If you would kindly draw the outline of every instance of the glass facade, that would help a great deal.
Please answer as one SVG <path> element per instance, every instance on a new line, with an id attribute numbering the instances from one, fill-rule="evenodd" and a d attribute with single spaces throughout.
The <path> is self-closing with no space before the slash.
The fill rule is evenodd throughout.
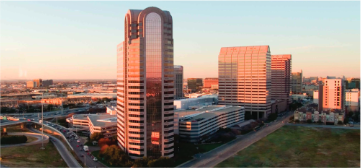
<path id="1" fill-rule="evenodd" d="M 125 16 L 124 35 L 124 42 L 118 46 L 118 59 L 117 63 L 118 67 L 117 82 L 117 112 L 118 126 L 117 130 L 118 144 L 122 149 L 126 151 L 131 158 L 136 159 L 146 156 L 156 158 L 161 156 L 170 157 L 174 156 L 174 111 L 173 107 L 174 95 L 173 45 L 172 28 L 172 17 L 168 11 L 163 11 L 158 8 L 150 7 L 143 10 L 129 10 Z"/>
<path id="2" fill-rule="evenodd" d="M 145 37 L 146 41 L 145 46 L 146 72 L 146 103 L 147 139 L 147 154 L 156 157 L 160 157 L 162 149 L 161 146 L 162 143 L 160 138 L 158 138 L 162 136 L 162 50 L 161 17 L 156 13 L 152 12 L 147 15 L 145 21 Z"/>

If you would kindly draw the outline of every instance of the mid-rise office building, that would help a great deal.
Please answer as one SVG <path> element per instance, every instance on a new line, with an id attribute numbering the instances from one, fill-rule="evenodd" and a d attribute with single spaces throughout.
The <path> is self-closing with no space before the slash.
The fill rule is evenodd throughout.
<path id="1" fill-rule="evenodd" d="M 38 87 L 42 87 L 42 79 L 35 79 L 32 81 L 36 82 L 36 86 Z"/>
<path id="2" fill-rule="evenodd" d="M 53 85 L 53 80 L 43 80 L 42 82 L 42 86 L 45 87 L 50 87 L 48 86 Z"/>
<path id="3" fill-rule="evenodd" d="M 164 11 L 154 7 L 150 7 L 143 10 L 129 10 L 125 16 L 124 35 L 124 41 L 117 46 L 117 105 L 118 129 L 117 133 L 118 145 L 129 154 L 131 158 L 135 159 L 145 157 L 174 157 L 174 111 L 173 107 L 174 95 L 174 78 L 173 51 L 173 30 L 172 17 L 168 11 Z"/>
<path id="4" fill-rule="evenodd" d="M 256 119 L 266 118 L 271 112 L 271 55 L 269 46 L 249 46 L 247 47 L 223 47 L 220 52 L 219 59 L 219 104 L 225 105 L 244 106 L 246 113 L 246 120 L 251 118 Z"/>
<path id="5" fill-rule="evenodd" d="M 26 83 L 26 87 L 29 88 L 33 88 L 37 87 L 37 83 L 33 81 L 27 81 Z"/>
<path id="6" fill-rule="evenodd" d="M 360 91 L 360 78 L 348 78 L 346 81 L 346 89 L 359 89 Z"/>
<path id="7" fill-rule="evenodd" d="M 330 79 L 324 78 L 319 86 L 319 111 L 323 111 L 329 109 L 338 109 L 343 110 L 344 108 L 344 87 L 343 80 L 341 79 Z"/>
<path id="8" fill-rule="evenodd" d="M 187 81 L 188 84 L 187 85 L 189 90 L 191 90 L 191 92 L 196 92 L 201 91 L 203 86 L 203 82 L 202 78 L 188 78 Z"/>
<path id="9" fill-rule="evenodd" d="M 291 56 L 292 55 L 289 54 L 285 55 L 272 55 L 271 58 L 271 68 L 272 80 L 271 98 L 275 100 L 282 100 L 288 102 L 286 103 L 290 103 L 290 90 L 291 70 Z M 287 109 L 279 109 L 283 111 Z"/>
<path id="10" fill-rule="evenodd" d="M 346 90 L 345 93 L 345 105 L 348 111 L 360 111 L 360 93 L 359 89 L 349 89 L 351 90 Z"/>
<path id="11" fill-rule="evenodd" d="M 292 94 L 300 94 L 302 91 L 302 79 L 303 81 L 302 73 L 302 69 L 301 72 L 292 72 L 291 77 L 291 90 Z"/>
<path id="12" fill-rule="evenodd" d="M 175 81 L 175 99 L 179 99 L 183 97 L 184 97 L 183 92 L 183 66 L 179 65 L 174 65 Z"/>
<path id="13" fill-rule="evenodd" d="M 313 92 L 313 103 L 315 104 L 319 104 L 319 92 L 320 91 L 316 90 L 314 91 Z"/>
<path id="14" fill-rule="evenodd" d="M 206 78 L 205 77 L 204 82 L 203 88 L 214 89 L 218 89 L 218 78 Z"/>
<path id="15" fill-rule="evenodd" d="M 117 134 L 117 119 L 116 115 L 90 115 L 87 117 L 88 121 L 88 125 L 90 133 L 90 134 L 99 133 L 103 134 L 104 137 L 109 138 Z"/>
<path id="16" fill-rule="evenodd" d="M 244 107 L 236 106 L 214 105 L 212 106 L 208 106 L 195 110 L 199 113 L 195 113 L 181 117 L 179 119 L 179 136 L 181 141 L 193 142 L 197 142 L 201 141 L 206 137 L 216 132 L 221 128 L 227 128 L 239 123 L 244 122 L 244 116 L 245 112 Z M 180 116 L 184 113 L 190 113 L 187 111 L 179 111 L 176 116 Z"/>

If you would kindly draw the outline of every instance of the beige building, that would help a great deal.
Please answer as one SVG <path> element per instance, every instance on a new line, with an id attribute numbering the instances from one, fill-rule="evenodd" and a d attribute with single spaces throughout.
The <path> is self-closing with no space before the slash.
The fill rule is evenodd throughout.
<path id="1" fill-rule="evenodd" d="M 117 134 L 117 119 L 116 115 L 88 115 L 87 117 L 88 121 L 88 125 L 90 133 L 91 134 L 97 133 L 101 133 L 107 138 L 114 136 Z"/>
<path id="2" fill-rule="evenodd" d="M 359 89 L 355 88 L 357 89 L 354 89 L 346 90 L 345 95 L 345 105 L 348 111 L 360 111 L 360 93 Z"/>
<path id="3" fill-rule="evenodd" d="M 265 119 L 271 112 L 271 58 L 270 47 L 267 45 L 265 46 L 230 47 L 222 47 L 218 58 L 219 64 L 219 104 L 226 105 L 241 106 L 245 108 L 245 119 Z"/>

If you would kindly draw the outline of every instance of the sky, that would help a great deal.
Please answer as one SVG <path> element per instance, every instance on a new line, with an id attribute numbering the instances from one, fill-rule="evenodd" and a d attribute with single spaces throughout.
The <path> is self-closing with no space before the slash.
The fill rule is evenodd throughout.
<path id="1" fill-rule="evenodd" d="M 333 76 L 360 77 L 360 2 L 238 2 L 119 2 L 1 2 L 0 4 L 0 52 L 1 80 L 26 79 L 116 79 L 116 46 L 124 40 L 124 17 L 128 9 L 144 9 L 151 6 L 170 11 L 173 18 L 174 64 L 184 66 L 184 78 L 199 77 L 218 77 L 218 57 L 221 47 L 265 45 L 270 45 L 271 54 L 292 54 L 292 72 L 303 71 L 303 76 Z"/>

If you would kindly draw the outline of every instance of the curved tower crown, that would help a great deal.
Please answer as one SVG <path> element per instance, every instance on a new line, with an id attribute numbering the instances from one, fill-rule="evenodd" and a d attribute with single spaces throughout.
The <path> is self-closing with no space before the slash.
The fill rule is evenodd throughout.
<path id="1" fill-rule="evenodd" d="M 161 157 L 159 156 L 173 157 L 174 149 L 174 111 L 173 107 L 174 93 L 173 51 L 172 17 L 168 11 L 163 11 L 155 7 L 150 7 L 143 10 L 129 10 L 125 16 L 124 33 L 124 42 L 118 45 L 117 91 L 118 141 L 118 145 L 127 152 L 134 159 L 146 156 Z"/>

